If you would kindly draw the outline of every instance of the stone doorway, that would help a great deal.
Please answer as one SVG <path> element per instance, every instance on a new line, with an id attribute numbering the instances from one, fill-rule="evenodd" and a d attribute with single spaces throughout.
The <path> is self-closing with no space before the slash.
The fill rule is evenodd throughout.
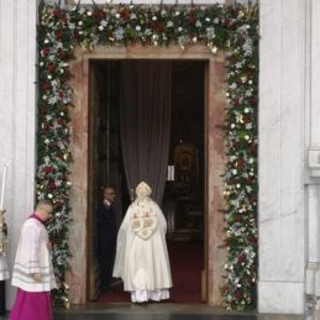
<path id="1" fill-rule="evenodd" d="M 220 211 L 223 207 L 223 182 L 221 176 L 224 169 L 224 135 L 223 130 L 225 98 L 224 93 L 224 55 L 213 56 L 206 47 L 198 45 L 183 51 L 177 47 L 162 48 L 144 47 L 135 45 L 124 48 L 97 48 L 92 52 L 86 52 L 78 48 L 75 52 L 75 59 L 71 65 L 71 70 L 74 77 L 72 84 L 74 91 L 74 103 L 76 107 L 71 113 L 73 131 L 71 144 L 74 157 L 74 162 L 72 170 L 72 179 L 73 187 L 71 197 L 71 203 L 73 224 L 70 229 L 70 246 L 73 257 L 71 261 L 71 268 L 68 275 L 72 300 L 76 304 L 82 304 L 88 302 L 94 295 L 96 285 L 94 275 L 96 271 L 93 256 L 92 237 L 90 233 L 92 222 L 93 167 L 94 165 L 90 156 L 93 144 L 93 135 L 90 130 L 94 116 L 90 107 L 90 100 L 92 96 L 90 89 L 90 61 L 101 59 L 107 60 L 134 59 L 206 60 L 205 109 L 205 149 L 204 153 L 205 173 L 204 207 L 205 231 L 205 272 L 203 278 L 203 293 L 209 305 L 221 305 L 222 300 L 220 290 L 223 283 L 223 267 L 225 260 L 225 250 L 220 248 L 223 240 L 223 216 Z"/>

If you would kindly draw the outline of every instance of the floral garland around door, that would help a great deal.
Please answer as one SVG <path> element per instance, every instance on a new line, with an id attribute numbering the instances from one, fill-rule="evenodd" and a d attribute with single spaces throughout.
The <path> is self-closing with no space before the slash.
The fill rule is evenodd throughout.
<path id="1" fill-rule="evenodd" d="M 55 303 L 68 305 L 69 299 L 65 276 L 70 255 L 68 243 L 68 235 L 70 223 L 69 193 L 72 186 L 70 180 L 72 156 L 70 149 L 70 128 L 71 122 L 69 111 L 73 106 L 72 101 L 73 90 L 69 83 L 70 76 L 69 62 L 77 45 L 87 50 L 93 50 L 97 45 L 112 46 L 124 46 L 130 43 L 137 42 L 151 46 L 165 46 L 171 43 L 180 45 L 182 51 L 192 44 L 204 44 L 214 55 L 219 51 L 225 51 L 227 55 L 226 64 L 227 73 L 226 86 L 225 140 L 226 168 L 224 177 L 225 187 L 225 244 L 227 251 L 227 259 L 225 263 L 226 278 L 223 290 L 224 303 L 228 309 L 245 310 L 255 307 L 255 286 L 257 271 L 257 118 L 258 94 L 258 6 L 246 6 L 226 7 L 218 4 L 207 6 L 176 6 L 136 5 L 132 4 L 120 5 L 107 4 L 103 6 L 79 6 L 67 8 L 42 4 L 40 7 L 38 35 L 38 92 L 37 171 L 37 199 L 52 199 L 54 203 L 54 215 L 49 227 L 50 236 L 53 243 L 53 261 L 59 287 L 55 294 Z"/>

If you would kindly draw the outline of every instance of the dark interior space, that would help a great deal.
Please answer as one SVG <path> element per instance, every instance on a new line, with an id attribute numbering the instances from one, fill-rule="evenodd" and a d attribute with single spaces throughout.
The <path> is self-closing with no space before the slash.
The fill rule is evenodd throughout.
<path id="1" fill-rule="evenodd" d="M 171 121 L 170 146 L 168 164 L 168 175 L 165 185 L 163 200 L 160 205 L 167 219 L 168 225 L 168 247 L 172 269 L 173 283 L 173 288 L 171 292 L 172 302 L 186 303 L 199 302 L 203 301 L 201 284 L 204 265 L 204 197 L 205 171 L 204 158 L 205 150 L 204 121 L 205 99 L 205 61 L 197 61 L 171 60 L 171 67 L 172 72 Z M 93 173 L 97 198 L 94 202 L 98 203 L 101 187 L 106 184 L 114 186 L 117 191 L 117 198 L 116 202 L 119 225 L 134 195 L 133 190 L 128 190 L 124 172 L 121 145 L 119 119 L 119 106 L 121 99 L 119 87 L 121 86 L 121 60 L 95 60 L 91 65 L 91 75 L 90 102 L 91 108 L 95 108 L 93 123 L 94 133 L 94 153 L 95 169 Z M 129 301 L 128 296 L 117 288 L 101 295 L 98 301 L 113 302 Z"/>

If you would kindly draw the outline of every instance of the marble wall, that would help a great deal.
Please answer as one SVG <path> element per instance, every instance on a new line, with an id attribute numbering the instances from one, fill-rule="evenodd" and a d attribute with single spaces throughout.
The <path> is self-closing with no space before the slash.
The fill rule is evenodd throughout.
<path id="1" fill-rule="evenodd" d="M 258 308 L 259 312 L 284 313 L 304 313 L 304 297 L 305 257 L 307 253 L 305 244 L 306 234 L 306 222 L 305 163 L 305 139 L 307 134 L 306 121 L 306 45 L 307 1 L 303 0 L 291 0 L 286 2 L 279 0 L 270 0 L 260 2 L 261 11 L 260 22 L 261 37 L 260 48 L 260 81 L 259 130 L 259 269 L 258 296 Z"/>
<path id="2" fill-rule="evenodd" d="M 260 197 L 259 208 L 259 260 L 258 308 L 261 313 L 291 313 L 302 314 L 304 310 L 305 291 L 312 296 L 320 296 L 320 239 L 319 228 L 320 190 L 319 183 L 320 128 L 318 120 L 320 116 L 320 92 L 319 87 L 320 67 L 320 35 L 318 31 L 320 27 L 320 2 L 316 0 L 260 0 L 261 15 L 260 24 L 261 36 L 260 59 L 260 101 L 259 124 L 260 145 L 259 160 Z M 8 253 L 10 265 L 12 266 L 20 225 L 33 209 L 34 193 L 36 126 L 36 34 L 37 0 L 0 0 L 0 176 L 4 163 L 9 166 L 5 203 L 10 235 Z M 7 285 L 8 307 L 12 303 L 15 289 Z"/>
<path id="3" fill-rule="evenodd" d="M 308 19 L 306 61 L 307 80 L 306 84 L 308 89 L 306 103 L 306 125 L 308 129 L 308 134 L 306 137 L 307 161 L 308 169 L 306 176 L 307 205 L 308 209 L 308 223 L 307 248 L 308 252 L 307 259 L 306 282 L 306 294 L 309 319 L 319 319 L 320 315 L 320 254 L 320 193 L 320 128 L 319 124 L 320 114 L 320 88 L 319 84 L 320 66 L 320 34 L 314 31 L 320 27 L 320 2 L 316 0 L 308 1 Z"/>
<path id="4" fill-rule="evenodd" d="M 2 166 L 7 163 L 8 169 L 6 191 L 4 205 L 7 210 L 6 219 L 9 226 L 9 236 L 8 255 L 10 266 L 12 266 L 21 224 L 24 220 L 33 211 L 35 184 L 34 186 L 35 166 L 35 151 L 36 91 L 36 26 L 37 0 L 0 0 L 0 7 L 0 174 L 2 178 Z M 7 303 L 9 307 L 12 303 L 15 291 L 8 283 L 7 288 Z"/>

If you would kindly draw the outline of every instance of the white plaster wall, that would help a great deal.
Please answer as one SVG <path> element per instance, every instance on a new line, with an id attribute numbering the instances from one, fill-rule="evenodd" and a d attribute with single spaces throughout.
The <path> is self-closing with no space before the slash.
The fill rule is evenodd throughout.
<path id="1" fill-rule="evenodd" d="M 259 147 L 259 269 L 258 296 L 258 310 L 263 313 L 285 313 L 302 314 L 304 310 L 304 275 L 306 250 L 305 245 L 305 148 L 306 66 L 305 46 L 306 36 L 306 0 L 265 0 L 260 2 L 260 31 L 261 35 L 260 48 L 260 66 Z"/>
<path id="2" fill-rule="evenodd" d="M 8 165 L 6 193 L 4 204 L 7 211 L 6 218 L 9 229 L 9 238 L 8 257 L 11 268 L 15 252 L 20 227 L 26 217 L 32 212 L 34 199 L 35 153 L 35 102 L 36 24 L 36 0 L 0 0 L 0 7 L 0 175 L 2 179 L 2 169 L 4 164 Z M 11 307 L 15 291 L 7 281 L 7 307 Z"/>

